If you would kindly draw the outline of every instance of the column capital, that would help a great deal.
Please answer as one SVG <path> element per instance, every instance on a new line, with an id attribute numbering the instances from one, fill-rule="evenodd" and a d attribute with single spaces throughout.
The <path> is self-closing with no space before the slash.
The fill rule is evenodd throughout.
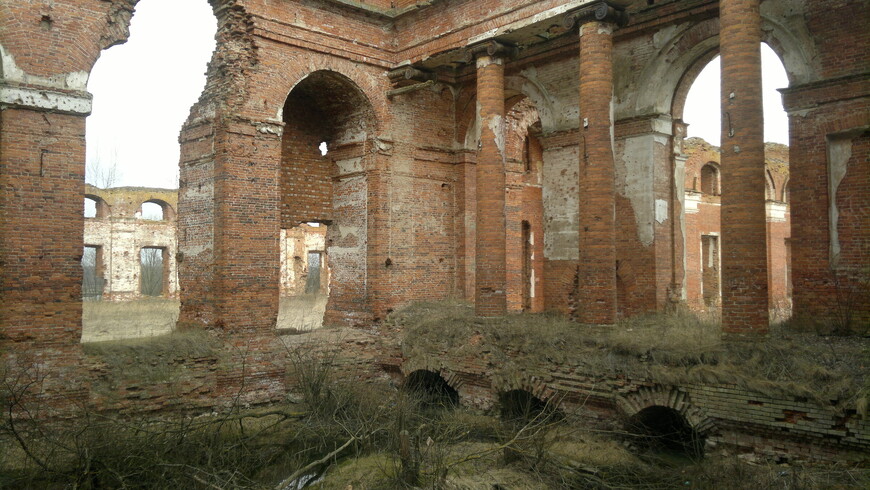
<path id="1" fill-rule="evenodd" d="M 601 1 L 595 2 L 578 10 L 565 14 L 562 23 L 566 29 L 571 29 L 591 21 L 596 21 L 614 24 L 618 27 L 622 27 L 626 25 L 629 19 L 628 14 L 625 9 L 630 2 L 613 0 L 614 1 Z"/>
<path id="2" fill-rule="evenodd" d="M 514 46 L 501 43 L 495 40 L 490 40 L 468 47 L 464 54 L 464 63 L 471 64 L 474 60 L 484 56 L 487 56 L 492 58 L 509 59 L 516 56 L 518 49 Z"/>

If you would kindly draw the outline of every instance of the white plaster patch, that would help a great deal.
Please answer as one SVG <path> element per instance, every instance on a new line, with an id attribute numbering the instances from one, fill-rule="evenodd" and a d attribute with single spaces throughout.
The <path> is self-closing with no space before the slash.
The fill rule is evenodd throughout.
<path id="1" fill-rule="evenodd" d="M 787 210 L 787 206 L 785 203 L 777 202 L 772 202 L 768 201 L 766 204 L 766 217 L 768 222 L 784 222 Z"/>
<path id="2" fill-rule="evenodd" d="M 495 64 L 496 65 L 503 65 L 503 61 L 502 58 L 485 55 L 486 56 L 481 56 L 477 58 L 476 63 L 476 67 L 479 69 Z"/>
<path id="3" fill-rule="evenodd" d="M 848 166 L 848 161 L 852 155 L 852 143 L 850 139 L 846 138 L 828 139 L 828 166 L 829 176 L 828 180 L 829 186 L 828 192 L 829 200 L 829 219 L 830 253 L 831 265 L 835 268 L 838 262 L 841 249 L 838 233 L 838 223 L 839 213 L 836 200 L 838 188 L 847 172 Z"/>
<path id="4" fill-rule="evenodd" d="M 335 162 L 339 170 L 339 175 L 345 175 L 358 172 L 362 172 L 364 169 L 363 159 L 360 157 L 343 160 L 339 160 Z"/>
<path id="5" fill-rule="evenodd" d="M 696 192 L 686 192 L 684 198 L 684 210 L 685 214 L 694 214 L 698 213 L 699 209 L 699 205 L 701 201 L 701 194 Z"/>
<path id="6" fill-rule="evenodd" d="M 89 74 L 84 71 L 73 72 L 47 77 L 36 76 L 28 74 L 18 67 L 12 55 L 0 47 L 0 74 L 4 81 L 56 89 L 86 91 Z"/>
<path id="7" fill-rule="evenodd" d="M 666 200 L 660 199 L 656 199 L 655 204 L 655 217 L 656 221 L 660 224 L 664 223 L 668 218 L 668 204 Z"/>
<path id="8" fill-rule="evenodd" d="M 543 154 L 543 186 L 544 235 L 544 257 L 551 260 L 579 260 L 579 176 L 578 172 L 579 150 L 577 146 L 546 149 Z"/>
<path id="9" fill-rule="evenodd" d="M 270 123 L 257 123 L 257 131 L 263 134 L 271 134 L 279 136 L 283 135 L 283 128 L 280 124 Z"/>
<path id="10" fill-rule="evenodd" d="M 504 118 L 499 115 L 493 115 L 488 124 L 489 129 L 491 130 L 494 136 L 495 142 L 501 157 L 505 158 L 505 141 Z"/>
<path id="11" fill-rule="evenodd" d="M 625 139 L 622 158 L 615 158 L 615 176 L 617 193 L 630 200 L 634 212 L 639 240 L 645 246 L 651 246 L 654 240 L 654 230 L 655 210 L 653 184 L 653 150 L 654 138 L 648 135 Z"/>
<path id="12" fill-rule="evenodd" d="M 572 0 L 558 6 L 539 13 L 533 16 L 493 29 L 487 31 L 469 39 L 466 45 L 472 45 L 483 41 L 488 40 L 500 35 L 512 32 L 516 30 L 539 22 L 542 22 L 565 13 L 576 8 L 584 5 L 596 0 Z"/>
<path id="13" fill-rule="evenodd" d="M 22 87 L 0 86 L 0 104 L 6 105 L 19 106 L 84 115 L 90 115 L 92 107 L 92 100 L 91 95 L 85 92 L 84 95 L 74 95 L 41 89 L 35 89 Z"/>

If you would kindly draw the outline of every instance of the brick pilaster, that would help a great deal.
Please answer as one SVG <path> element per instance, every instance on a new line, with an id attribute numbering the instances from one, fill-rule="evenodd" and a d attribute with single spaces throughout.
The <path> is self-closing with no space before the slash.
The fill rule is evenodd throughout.
<path id="1" fill-rule="evenodd" d="M 500 316 L 506 314 L 506 253 L 504 119 L 505 114 L 504 93 L 504 67 L 502 58 L 485 54 L 477 57 L 477 116 L 480 123 L 480 144 L 476 168 L 476 199 L 477 203 L 476 226 L 476 270 L 475 303 L 476 314 L 480 316 Z"/>
<path id="2" fill-rule="evenodd" d="M 617 304 L 615 228 L 614 164 L 611 107 L 613 94 L 612 43 L 613 23 L 591 20 L 580 25 L 580 116 L 580 143 L 579 266 L 578 275 L 579 281 L 577 319 L 583 324 L 614 324 L 616 320 Z"/>
<path id="3" fill-rule="evenodd" d="M 760 52 L 761 24 L 758 0 L 721 0 L 720 5 L 720 24 L 722 131 L 721 141 L 722 185 L 722 325 L 725 335 L 767 334 L 769 324 L 766 243 L 764 135 Z"/>

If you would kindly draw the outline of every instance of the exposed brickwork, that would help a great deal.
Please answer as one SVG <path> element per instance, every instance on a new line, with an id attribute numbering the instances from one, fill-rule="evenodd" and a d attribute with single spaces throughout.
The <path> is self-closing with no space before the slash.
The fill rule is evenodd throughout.
<path id="1" fill-rule="evenodd" d="M 480 125 L 480 143 L 476 167 L 477 195 L 476 246 L 476 276 L 475 297 L 476 313 L 481 316 L 498 316 L 506 314 L 507 304 L 506 300 L 505 199 L 505 125 L 504 68 L 502 59 L 488 56 L 482 56 L 477 59 L 477 101 Z"/>
<path id="2" fill-rule="evenodd" d="M 723 120 L 722 126 L 722 319 L 724 332 L 737 335 L 766 334 L 768 326 L 768 277 L 765 242 L 766 233 L 764 200 L 765 178 L 764 170 L 763 113 L 761 90 L 761 61 L 760 57 L 761 23 L 758 0 L 724 0 L 720 2 L 721 103 Z"/>
<path id="3" fill-rule="evenodd" d="M 590 324 L 612 324 L 616 322 L 617 307 L 615 225 L 613 133 L 613 123 L 611 119 L 611 106 L 613 94 L 612 50 L 612 24 L 594 21 L 580 25 L 580 77 L 579 88 L 581 101 L 579 119 L 581 123 L 580 136 L 580 236 L 579 301 L 577 317 L 580 322 Z"/>

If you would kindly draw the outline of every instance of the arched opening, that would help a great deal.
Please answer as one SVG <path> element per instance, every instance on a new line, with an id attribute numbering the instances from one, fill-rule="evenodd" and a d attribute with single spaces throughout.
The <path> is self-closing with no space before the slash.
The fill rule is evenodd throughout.
<path id="1" fill-rule="evenodd" d="M 281 233 L 279 329 L 301 331 L 320 327 L 330 314 L 335 320 L 359 310 L 365 295 L 366 256 L 367 252 L 366 163 L 369 156 L 370 138 L 374 133 L 376 122 L 373 107 L 355 83 L 341 74 L 330 71 L 316 71 L 300 81 L 289 93 L 283 109 L 284 130 L 282 140 L 280 203 Z"/>
<path id="2" fill-rule="evenodd" d="M 675 452 L 686 457 L 695 458 L 703 457 L 704 451 L 704 439 L 689 423 L 683 415 L 671 408 L 663 406 L 651 406 L 642 410 L 630 418 L 626 425 L 626 432 L 633 436 L 632 441 L 643 449 L 658 452 Z"/>
<path id="3" fill-rule="evenodd" d="M 440 408 L 452 409 L 459 405 L 459 394 L 454 388 L 450 386 L 442 376 L 432 371 L 424 370 L 417 370 L 410 374 L 403 385 L 404 389 L 419 397 L 422 406 L 429 409 Z"/>
<path id="4" fill-rule="evenodd" d="M 507 292 L 508 310 L 516 312 L 541 312 L 545 308 L 542 281 L 544 273 L 543 252 L 544 218 L 543 183 L 543 148 L 539 139 L 542 132 L 541 120 L 536 107 L 530 98 L 522 94 L 509 96 L 506 102 L 505 148 L 506 160 L 506 214 Z"/>
<path id="5" fill-rule="evenodd" d="M 543 417 L 548 417 L 555 413 L 556 408 L 525 390 L 518 389 L 508 391 L 500 394 L 499 399 L 500 410 L 502 419 L 507 422 L 523 423 L 535 420 L 539 420 Z"/>
<path id="6" fill-rule="evenodd" d="M 720 241 L 721 225 L 721 203 L 718 197 L 722 192 L 719 142 L 721 134 L 720 81 L 719 59 L 715 49 L 699 57 L 686 72 L 676 91 L 673 103 L 674 118 L 687 125 L 686 134 L 689 138 L 677 147 L 677 158 L 685 159 L 684 232 L 685 293 L 688 306 L 702 309 L 721 306 L 721 290 L 718 257 L 722 256 L 721 243 L 728 243 L 727 238 Z M 785 68 L 776 53 L 766 44 L 761 44 L 762 62 L 765 133 L 765 195 L 767 214 L 767 235 L 768 279 L 772 319 L 790 315 L 789 287 L 790 267 L 790 255 L 787 249 L 790 236 L 790 213 L 787 205 L 777 199 L 777 187 L 788 178 L 788 118 L 781 104 L 781 97 L 776 89 L 788 86 L 788 77 Z"/>
<path id="7" fill-rule="evenodd" d="M 701 192 L 708 195 L 715 196 L 720 195 L 720 179 L 718 167 L 715 163 L 710 162 L 702 167 L 701 172 Z"/>
<path id="8" fill-rule="evenodd" d="M 86 193 L 84 200 L 84 218 L 95 218 L 99 219 L 109 217 L 109 208 L 107 203 L 100 197 L 93 195 L 87 195 Z"/>
<path id="9" fill-rule="evenodd" d="M 86 89 L 93 94 L 93 107 L 86 123 L 86 182 L 108 191 L 104 194 L 116 215 L 110 216 L 107 205 L 102 215 L 99 200 L 95 217 L 108 219 L 85 223 L 85 242 L 96 247 L 105 264 L 104 274 L 94 276 L 90 263 L 93 252 L 84 251 L 85 285 L 92 294 L 102 277 L 102 302 L 88 302 L 84 305 L 82 341 L 91 341 L 148 336 L 164 333 L 173 328 L 179 313 L 179 303 L 175 298 L 178 287 L 175 262 L 176 252 L 175 211 L 169 202 L 176 202 L 173 194 L 155 201 L 146 194 L 155 188 L 178 189 L 179 132 L 192 106 L 200 96 L 205 85 L 207 64 L 214 50 L 217 20 L 208 1 L 141 0 L 136 5 L 126 42 L 102 51 L 89 75 Z"/>
<path id="10" fill-rule="evenodd" d="M 168 218 L 167 213 L 167 206 L 160 202 L 154 201 L 147 201 L 142 203 L 138 212 L 139 216 L 138 217 L 145 220 L 156 221 L 162 221 Z"/>

